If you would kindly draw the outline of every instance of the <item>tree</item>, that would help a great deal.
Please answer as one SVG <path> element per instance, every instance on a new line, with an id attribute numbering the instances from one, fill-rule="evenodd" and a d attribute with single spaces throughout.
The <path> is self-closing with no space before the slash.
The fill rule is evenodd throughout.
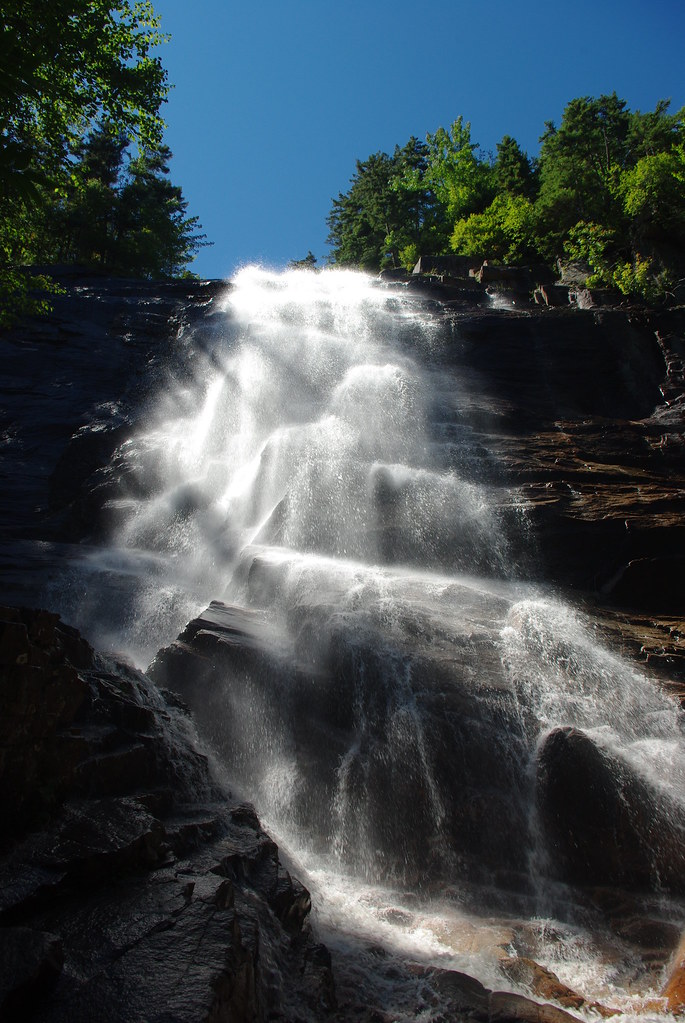
<path id="1" fill-rule="evenodd" d="M 204 235 L 196 233 L 198 217 L 187 217 L 187 202 L 183 197 L 181 189 L 168 179 L 171 152 L 167 146 L 161 145 L 154 149 L 146 148 L 130 161 L 126 173 L 126 180 L 119 194 L 117 227 L 118 233 L 113 267 L 129 275 L 153 278 L 167 278 L 181 275 L 198 250 L 206 244 Z"/>
<path id="2" fill-rule="evenodd" d="M 327 219 L 329 230 L 328 242 L 332 247 L 331 258 L 334 263 L 345 266 L 354 266 L 370 270 L 379 270 L 385 255 L 385 239 L 390 229 L 390 213 L 394 198 L 390 182 L 393 174 L 392 159 L 385 153 L 379 152 L 371 155 L 366 161 L 357 161 L 350 189 L 333 200 L 331 211 Z"/>
<path id="3" fill-rule="evenodd" d="M 331 260 L 340 265 L 350 265 L 376 271 L 386 265 L 399 266 L 410 247 L 419 245 L 425 234 L 431 230 L 434 198 L 424 180 L 426 165 L 426 146 L 413 136 L 403 148 L 396 146 L 393 156 L 380 152 L 372 155 L 365 161 L 358 161 L 349 191 L 335 199 L 327 221 L 330 231 L 328 240 L 332 247 Z"/>
<path id="4" fill-rule="evenodd" d="M 40 154 L 39 166 L 47 173 L 58 173 L 80 142 L 89 126 L 97 119 L 108 117 L 119 131 L 146 144 L 160 142 L 163 124 L 159 111 L 168 94 L 167 77 L 159 58 L 150 54 L 162 38 L 158 31 L 159 23 L 148 0 L 50 0 L 2 0 L 3 25 L 0 40 L 0 175 L 3 190 L 21 194 L 20 176 Z"/>
<path id="5" fill-rule="evenodd" d="M 536 236 L 536 222 L 533 204 L 526 197 L 505 192 L 497 195 L 491 204 L 482 213 L 474 214 L 457 222 L 451 237 L 451 247 L 457 254 L 485 256 L 490 259 L 511 263 L 520 262 L 539 257 Z"/>
<path id="6" fill-rule="evenodd" d="M 439 255 L 448 251 L 512 262 L 546 259 L 553 265 L 561 253 L 590 265 L 589 283 L 609 286 L 652 300 L 685 276 L 685 109 L 670 115 L 668 101 L 660 101 L 652 112 L 630 112 L 625 101 L 614 94 L 573 99 L 565 108 L 559 128 L 547 121 L 539 160 L 531 161 L 513 137 L 506 134 L 498 144 L 496 158 L 483 159 L 471 137 L 471 127 L 460 115 L 448 129 L 440 128 L 423 143 L 413 138 L 390 157 L 381 152 L 358 164 L 348 192 L 334 201 L 329 220 L 332 261 L 375 269 L 387 264 L 412 266 L 421 252 Z"/>
<path id="7" fill-rule="evenodd" d="M 119 187 L 127 144 L 127 138 L 107 121 L 95 127 L 80 147 L 78 161 L 73 168 L 70 183 L 57 209 L 53 209 L 54 258 L 58 261 L 72 261 L 88 265 L 97 264 L 105 268 L 113 262 L 119 234 Z M 43 261 L 50 262 L 49 253 L 45 253 Z M 46 238 L 51 233 L 46 230 Z"/>
<path id="8" fill-rule="evenodd" d="M 435 248 L 435 241 L 439 233 L 440 211 L 434 192 L 426 177 L 428 166 L 428 147 L 413 135 L 404 147 L 395 146 L 393 158 L 394 169 L 391 186 L 397 198 L 393 219 L 393 227 L 386 237 L 385 244 L 394 266 L 413 267 L 422 251 L 430 251 Z"/>
<path id="9" fill-rule="evenodd" d="M 528 199 L 534 198 L 537 191 L 536 173 L 529 159 L 512 136 L 505 135 L 497 145 L 497 156 L 492 169 L 492 182 L 498 193 L 506 193 L 513 196 L 522 196 Z"/>
<path id="10" fill-rule="evenodd" d="M 461 114 L 448 129 L 438 128 L 436 132 L 427 136 L 427 166 L 425 177 L 442 209 L 442 221 L 447 236 L 456 222 L 484 209 L 494 196 L 490 167 L 477 156 L 477 145 L 471 141 L 471 126 L 469 122 L 464 123 Z"/>
<path id="11" fill-rule="evenodd" d="M 537 205 L 544 247 L 551 259 L 561 251 L 563 239 L 575 223 L 582 222 L 601 223 L 615 229 L 622 218 L 622 208 L 618 194 L 618 183 L 621 171 L 626 167 L 630 152 L 631 116 L 622 100 L 614 93 L 597 98 L 583 97 L 572 100 L 565 108 L 560 127 L 556 128 L 552 122 L 547 122 L 546 130 L 541 138 L 540 167 L 540 191 Z"/>
<path id="12" fill-rule="evenodd" d="M 46 208 L 68 198 L 74 161 L 78 160 L 81 143 L 97 120 L 109 119 L 117 132 L 146 146 L 159 144 L 163 127 L 160 111 L 168 90 L 166 73 L 153 49 L 161 39 L 152 6 L 145 0 L 50 0 L 2 0 L 2 28 L 0 32 L 0 280 L 0 302 L 16 307 L 20 294 L 28 294 L 33 276 L 20 265 L 36 258 Z M 16 289 L 13 298 L 7 290 Z"/>

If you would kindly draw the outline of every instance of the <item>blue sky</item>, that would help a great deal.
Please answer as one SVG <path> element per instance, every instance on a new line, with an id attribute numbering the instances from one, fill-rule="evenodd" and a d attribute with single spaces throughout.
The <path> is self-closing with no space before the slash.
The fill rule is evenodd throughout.
<path id="1" fill-rule="evenodd" d="M 488 151 L 508 132 L 533 156 L 546 120 L 560 121 L 565 104 L 574 97 L 615 91 L 634 109 L 651 110 L 660 98 L 672 98 L 672 110 L 685 105 L 685 0 L 577 0 L 573 3 L 437 0 L 429 4 L 406 0 L 242 0 L 152 0 L 171 39 L 160 51 L 174 88 L 163 112 L 168 125 L 166 140 L 173 150 L 172 175 L 214 246 L 201 251 L 192 268 L 205 277 L 230 277 L 237 267 L 251 261 L 277 267 L 312 250 L 321 261 L 327 253 L 325 220 L 333 197 L 347 190 L 357 160 L 449 124 L 460 114 L 472 123 L 472 139 Z"/>

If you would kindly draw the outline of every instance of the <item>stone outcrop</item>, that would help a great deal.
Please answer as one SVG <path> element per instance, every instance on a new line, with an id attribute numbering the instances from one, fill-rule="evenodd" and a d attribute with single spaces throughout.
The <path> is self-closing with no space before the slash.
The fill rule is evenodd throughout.
<path id="1" fill-rule="evenodd" d="M 681 808 L 648 787 L 631 766 L 599 747 L 579 729 L 566 727 L 554 729 L 542 742 L 537 757 L 537 799 L 539 816 L 547 837 L 549 869 L 562 878 L 583 885 L 614 885 L 627 889 L 649 888 L 657 876 L 661 885 L 676 891 L 685 891 L 685 847 L 682 836 L 685 825 Z"/>
<path id="2" fill-rule="evenodd" d="M 680 942 L 672 958 L 666 982 L 661 992 L 661 996 L 665 1000 L 667 1011 L 681 1016 L 685 1010 L 685 936 Z"/>
<path id="3" fill-rule="evenodd" d="M 539 576 L 559 586 L 583 591 L 598 603 L 665 615 L 683 615 L 685 597 L 680 561 L 685 544 L 685 410 L 680 372 L 685 341 L 685 316 L 677 309 L 656 315 L 644 312 L 574 310 L 546 309 L 540 313 L 452 313 L 454 341 L 443 353 L 445 364 L 464 373 L 479 397 L 469 411 L 472 434 L 488 457 L 481 469 L 484 478 L 499 478 L 505 485 L 519 488 L 521 504 L 530 523 Z"/>
<path id="4" fill-rule="evenodd" d="M 309 618 L 301 608 L 301 648 L 285 641 L 281 647 L 259 627 L 262 614 L 214 602 L 171 645 L 160 651 L 148 671 L 152 679 L 188 703 L 200 729 L 241 779 L 258 778 L 265 754 L 258 736 L 268 744 L 277 736 L 300 779 L 289 800 L 291 818 L 315 840 L 336 826 L 331 807 L 339 805 L 337 845 L 344 860 L 352 867 L 366 870 L 371 848 L 379 878 L 391 876 L 410 885 L 425 885 L 449 875 L 458 861 L 460 877 L 485 880 L 498 870 L 524 887 L 527 857 L 526 795 L 518 708 L 511 695 L 496 683 L 500 663 L 496 637 L 482 627 L 474 638 L 475 607 L 465 622 L 461 657 L 456 657 L 454 643 L 445 643 L 435 634 L 419 642 L 413 631 L 390 647 L 387 638 L 357 624 L 328 632 L 313 612 Z M 265 707 L 265 718 L 257 723 L 257 737 L 232 709 L 247 704 Z M 407 687 L 401 698 L 417 708 L 413 716 L 396 698 L 392 665 L 406 663 Z M 469 663 L 476 642 L 481 674 L 493 682 L 474 686 Z M 348 762 L 345 788 L 341 790 L 340 765 Z M 313 649 L 308 637 L 319 634 L 318 646 Z M 440 792 L 438 807 L 430 791 Z M 404 741 L 393 741 L 399 728 Z"/>
<path id="5" fill-rule="evenodd" d="M 126 665 L 98 657 L 78 634 L 47 612 L 4 608 L 0 609 L 0 811 L 3 821 L 0 855 L 0 1018 L 9 1021 L 132 1021 L 263 1020 L 277 1011 L 287 1018 L 321 1019 L 335 1007 L 329 955 L 311 937 L 306 920 L 311 905 L 308 891 L 280 864 L 276 845 L 262 829 L 252 807 L 230 797 L 211 780 L 206 760 L 194 749 L 190 723 L 177 704 L 168 702 L 145 676 Z"/>

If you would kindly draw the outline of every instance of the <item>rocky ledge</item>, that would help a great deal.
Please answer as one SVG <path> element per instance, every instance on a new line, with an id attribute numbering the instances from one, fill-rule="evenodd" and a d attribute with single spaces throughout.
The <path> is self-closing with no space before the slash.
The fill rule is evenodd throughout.
<path id="1" fill-rule="evenodd" d="M 329 953 L 314 941 L 308 923 L 309 893 L 281 864 L 276 845 L 262 829 L 252 806 L 235 800 L 212 779 L 207 760 L 195 751 L 191 725 L 182 708 L 131 667 L 98 656 L 78 634 L 49 612 L 0 608 L 0 808 L 3 824 L 0 852 L 0 1018 L 4 1021 L 156 1021 L 320 1019 L 335 1007 Z"/>

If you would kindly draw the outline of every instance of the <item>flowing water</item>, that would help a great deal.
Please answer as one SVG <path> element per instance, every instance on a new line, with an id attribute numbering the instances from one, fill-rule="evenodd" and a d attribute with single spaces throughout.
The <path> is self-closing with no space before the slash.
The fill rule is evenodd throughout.
<path id="1" fill-rule="evenodd" d="M 639 859 L 646 884 L 634 911 L 675 931 L 682 923 L 682 904 L 664 894 L 664 866 L 674 842 L 683 848 L 685 754 L 679 709 L 632 666 L 598 644 L 583 616 L 533 583 L 534 545 L 519 496 L 497 484 L 497 467 L 479 430 L 492 412 L 440 317 L 398 288 L 388 289 L 360 274 L 344 271 L 271 273 L 250 267 L 239 274 L 214 316 L 210 338 L 198 352 L 192 379 L 167 386 L 144 431 L 125 444 L 116 457 L 128 491 L 112 510 L 119 523 L 111 545 L 79 566 L 89 592 L 79 619 L 101 643 L 127 649 L 142 666 L 214 599 L 243 610 L 266 669 L 231 668 L 209 696 L 205 726 L 232 784 L 246 791 L 312 888 L 319 926 L 328 944 L 391 1009 L 405 997 L 387 964 L 402 956 L 466 971 L 494 987 L 512 987 L 501 967 L 515 957 L 532 958 L 585 995 L 632 1013 L 656 992 L 661 977 L 558 875 L 538 789 L 548 737 L 561 729 L 578 729 L 612 771 L 627 778 L 618 798 L 638 791 Z"/>

